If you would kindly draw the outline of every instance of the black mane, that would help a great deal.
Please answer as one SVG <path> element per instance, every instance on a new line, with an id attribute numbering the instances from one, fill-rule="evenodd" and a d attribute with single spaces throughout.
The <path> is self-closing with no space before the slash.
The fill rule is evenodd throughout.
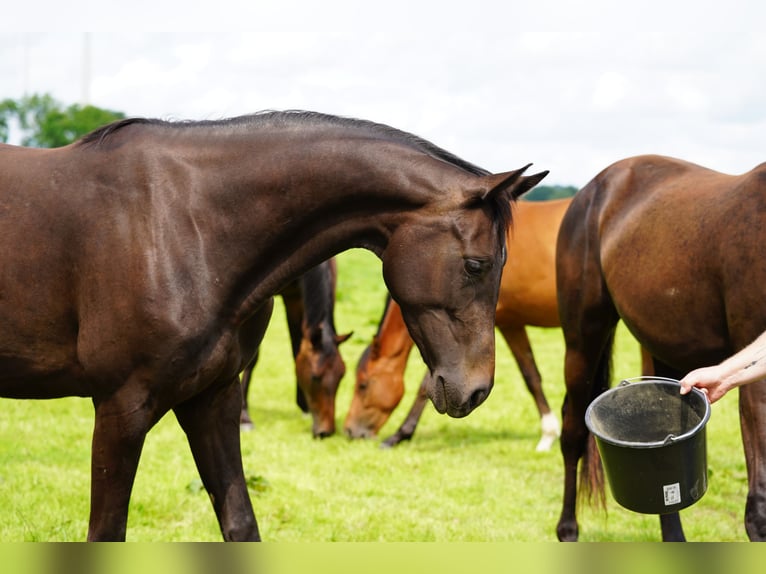
<path id="1" fill-rule="evenodd" d="M 488 171 L 462 159 L 422 138 L 386 125 L 366 120 L 330 115 L 316 112 L 296 110 L 268 111 L 221 120 L 185 121 L 171 121 L 143 118 L 128 118 L 105 125 L 82 137 L 78 142 L 82 145 L 94 144 L 103 145 L 118 132 L 129 126 L 138 125 L 150 125 L 186 128 L 207 127 L 205 128 L 270 125 L 278 126 L 293 125 L 327 125 L 352 128 L 363 128 L 390 139 L 404 143 L 422 150 L 430 155 L 476 175 L 489 175 Z"/>
<path id="2" fill-rule="evenodd" d="M 402 143 L 474 175 L 481 176 L 490 175 L 488 171 L 469 162 L 420 137 L 387 125 L 365 120 L 300 110 L 289 110 L 285 111 L 266 111 L 227 119 L 195 121 L 170 121 L 142 118 L 128 118 L 105 125 L 82 137 L 77 144 L 84 146 L 104 146 L 116 135 L 129 126 L 166 126 L 180 129 L 207 128 L 220 128 L 270 126 L 319 126 L 323 125 L 349 128 L 364 129 L 390 140 Z M 511 223 L 511 212 L 509 202 L 502 198 L 495 202 L 492 209 L 499 221 L 503 235 Z"/>

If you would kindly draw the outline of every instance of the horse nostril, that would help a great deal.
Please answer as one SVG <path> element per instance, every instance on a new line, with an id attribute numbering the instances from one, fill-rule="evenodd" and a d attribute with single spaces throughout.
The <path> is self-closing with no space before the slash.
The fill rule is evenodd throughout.
<path id="1" fill-rule="evenodd" d="M 314 435 L 315 438 L 324 439 L 329 437 L 333 435 L 334 434 L 334 430 L 323 430 L 316 432 Z"/>
<path id="2" fill-rule="evenodd" d="M 469 399 L 469 405 L 472 410 L 479 406 L 487 397 L 489 393 L 488 388 L 480 388 L 472 393 Z"/>

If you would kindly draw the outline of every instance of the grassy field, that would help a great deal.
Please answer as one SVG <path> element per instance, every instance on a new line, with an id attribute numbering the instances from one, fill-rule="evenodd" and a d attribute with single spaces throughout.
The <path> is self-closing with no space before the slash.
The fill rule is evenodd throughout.
<path id="1" fill-rule="evenodd" d="M 284 315 L 280 300 L 262 348 L 251 396 L 252 413 L 256 428 L 242 435 L 244 464 L 262 536 L 267 541 L 554 541 L 563 485 L 563 467 L 557 443 L 549 453 L 535 453 L 539 430 L 536 412 L 508 350 L 498 339 L 496 386 L 487 402 L 465 419 L 449 419 L 428 406 L 413 441 L 389 450 L 379 449 L 379 440 L 353 442 L 340 435 L 320 441 L 311 438 L 310 421 L 294 405 L 294 382 Z M 2 399 L 0 407 L 0 541 L 59 541 L 84 540 L 87 529 L 92 406 L 88 400 L 16 401 Z M 128 526 L 129 541 L 217 541 L 221 538 L 209 500 L 202 489 L 187 444 L 172 415 L 166 416 L 148 436 L 134 488 Z M 688 539 L 700 541 L 745 541 L 743 519 L 747 482 L 734 395 L 715 404 L 708 428 L 709 490 L 700 502 L 682 513 Z M 337 316 L 338 332 L 354 331 L 354 337 L 341 348 L 349 370 L 337 398 L 337 424 L 340 429 L 351 399 L 355 363 L 377 327 L 384 296 L 379 261 L 367 251 L 355 250 L 340 255 Z M 622 510 L 609 496 L 608 511 L 579 508 L 581 541 L 659 541 L 659 519 Z M 544 379 L 545 391 L 557 414 L 563 398 L 563 344 L 558 330 L 530 329 L 530 335 Z M 638 345 L 623 331 L 619 331 L 614 366 L 616 380 L 640 374 Z M 382 432 L 382 438 L 393 432 L 404 418 L 424 369 L 415 351 L 407 372 L 407 395 Z"/>

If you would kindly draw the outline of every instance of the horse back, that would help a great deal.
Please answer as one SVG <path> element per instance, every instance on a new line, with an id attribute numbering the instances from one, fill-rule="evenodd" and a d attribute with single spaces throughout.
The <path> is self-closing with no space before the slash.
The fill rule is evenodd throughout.
<path id="1" fill-rule="evenodd" d="M 762 168 L 735 177 L 683 161 L 659 156 L 639 156 L 614 163 L 599 174 L 576 195 L 562 224 L 559 242 L 560 305 L 575 306 L 574 314 L 598 316 L 616 311 L 634 335 L 656 357 L 683 371 L 709 362 L 719 361 L 766 328 L 766 316 L 752 287 L 766 282 L 766 271 L 756 264 L 758 247 L 766 240 L 766 191 Z"/>

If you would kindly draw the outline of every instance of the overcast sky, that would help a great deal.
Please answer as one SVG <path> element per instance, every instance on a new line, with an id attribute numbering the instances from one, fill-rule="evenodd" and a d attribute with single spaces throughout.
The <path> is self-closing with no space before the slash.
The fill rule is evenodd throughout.
<path id="1" fill-rule="evenodd" d="M 270 109 L 309 109 L 382 122 L 415 133 L 491 171 L 505 171 L 529 163 L 552 172 L 544 183 L 581 186 L 612 161 L 640 153 L 669 154 L 733 174 L 745 171 L 766 160 L 766 3 L 761 0 L 624 2 L 616 0 L 436 1 L 224 0 L 204 4 L 183 0 L 135 0 L 118 9 L 103 0 L 42 1 L 4 9 L 0 45 L 0 99 L 47 92 L 66 105 L 83 101 L 131 115 L 178 119 L 215 119 Z M 35 22 L 36 30 L 9 30 L 9 22 Z"/>

